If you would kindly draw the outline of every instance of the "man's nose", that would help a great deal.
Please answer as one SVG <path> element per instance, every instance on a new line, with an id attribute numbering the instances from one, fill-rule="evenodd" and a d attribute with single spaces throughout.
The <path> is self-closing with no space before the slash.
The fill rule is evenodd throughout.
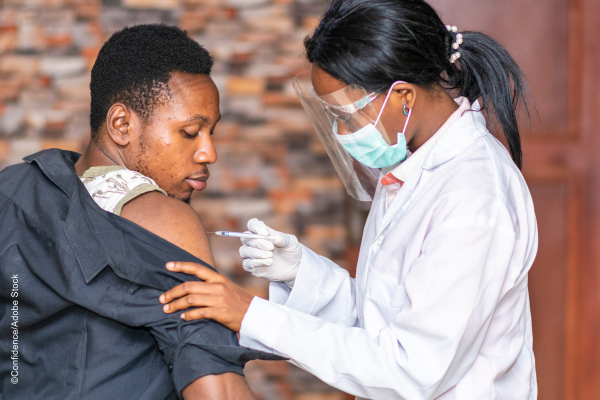
<path id="1" fill-rule="evenodd" d="M 210 136 L 206 135 L 200 135 L 200 142 L 197 150 L 194 156 L 194 162 L 200 164 L 214 164 L 217 160 L 217 154 L 213 144 Z"/>

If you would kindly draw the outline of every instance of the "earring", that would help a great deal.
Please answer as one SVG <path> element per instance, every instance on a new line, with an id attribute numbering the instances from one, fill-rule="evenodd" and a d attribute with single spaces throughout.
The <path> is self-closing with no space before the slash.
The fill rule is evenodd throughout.
<path id="1" fill-rule="evenodd" d="M 404 115 L 407 116 L 409 115 L 409 112 L 407 110 L 407 104 L 405 104 L 403 110 Z"/>

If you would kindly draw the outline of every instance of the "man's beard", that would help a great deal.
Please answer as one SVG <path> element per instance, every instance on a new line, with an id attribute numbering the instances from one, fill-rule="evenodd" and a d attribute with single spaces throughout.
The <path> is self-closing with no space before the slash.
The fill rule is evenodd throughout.
<path id="1" fill-rule="evenodd" d="M 134 170 L 145 176 L 155 180 L 151 175 L 150 171 L 145 161 L 145 157 L 147 153 L 147 147 L 145 134 L 140 135 L 139 147 L 139 151 L 136 157 L 136 162 L 134 166 Z M 179 196 L 172 192 L 165 190 L 168 196 L 181 201 L 189 205 L 191 204 L 191 195 L 187 197 L 183 197 Z"/>
<path id="2" fill-rule="evenodd" d="M 168 192 L 166 193 L 171 197 L 181 201 L 189 205 L 191 204 L 191 196 L 190 196 L 187 198 L 183 198 L 175 196 Z"/>

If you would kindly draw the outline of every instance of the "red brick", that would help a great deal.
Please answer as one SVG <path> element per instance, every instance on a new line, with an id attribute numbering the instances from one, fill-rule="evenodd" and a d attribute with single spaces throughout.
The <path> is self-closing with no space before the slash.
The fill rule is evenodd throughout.
<path id="1" fill-rule="evenodd" d="M 5 54 L 0 57 L 0 73 L 7 74 L 14 74 L 22 76 L 33 76 L 38 72 L 40 60 L 38 56 L 11 54 Z"/>
<path id="2" fill-rule="evenodd" d="M 237 9 L 234 7 L 227 7 L 224 11 L 227 18 L 232 19 L 236 18 L 238 14 Z"/>
<path id="3" fill-rule="evenodd" d="M 0 140 L 0 163 L 4 161 L 8 155 L 9 153 L 10 144 L 9 141 L 4 140 Z M 1 112 L 0 114 L 1 116 Z"/>
<path id="4" fill-rule="evenodd" d="M 309 191 L 320 190 L 335 190 L 343 188 L 343 185 L 340 179 L 336 176 L 329 177 L 302 177 L 294 179 L 294 189 L 303 191 L 307 190 Z"/>
<path id="5" fill-rule="evenodd" d="M 264 79 L 260 78 L 254 78 L 237 76 L 233 76 L 229 78 L 227 85 L 227 93 L 235 95 L 259 95 L 263 93 L 265 87 L 265 83 Z"/>
<path id="6" fill-rule="evenodd" d="M 276 213 L 291 214 L 295 212 L 299 203 L 306 202 L 311 202 L 313 198 L 313 193 L 309 191 L 280 190 L 273 190 L 267 194 L 273 203 Z"/>
<path id="7" fill-rule="evenodd" d="M 44 88 L 48 87 L 51 85 L 52 81 L 52 77 L 44 74 L 45 75 L 41 75 L 38 80 L 40 86 Z"/>
<path id="8" fill-rule="evenodd" d="M 246 177 L 244 178 L 239 178 L 234 180 L 234 187 L 239 190 L 252 190 L 260 188 L 260 180 L 256 177 Z"/>
<path id="9" fill-rule="evenodd" d="M 320 21 L 320 17 L 314 16 L 308 16 L 310 17 L 305 17 L 302 22 L 303 26 L 308 29 L 312 30 L 316 29 Z"/>
<path id="10" fill-rule="evenodd" d="M 310 225 L 305 228 L 305 236 L 313 239 L 326 240 L 342 238 L 345 238 L 346 232 L 344 226 L 338 226 L 316 225 Z"/>
<path id="11" fill-rule="evenodd" d="M 91 71 L 96 60 L 99 52 L 101 48 L 97 46 L 93 46 L 95 47 L 85 47 L 81 49 L 81 54 L 85 59 L 87 71 Z"/>
<path id="12" fill-rule="evenodd" d="M 179 4 L 179 0 L 122 0 L 123 6 L 133 8 L 140 8 L 145 9 L 143 8 L 158 9 L 171 9 L 176 8 Z"/>
<path id="13" fill-rule="evenodd" d="M 17 45 L 17 33 L 9 30 L 4 32 L 0 31 L 0 53 L 11 51 L 16 49 Z"/>
<path id="14" fill-rule="evenodd" d="M 18 32 L 18 26 L 14 25 L 4 25 L 0 24 L 0 34 L 17 34 Z"/>
<path id="15" fill-rule="evenodd" d="M 15 100 L 18 96 L 20 92 L 22 85 L 22 80 L 15 77 L 11 78 L 5 78 L 0 78 L 0 101 Z"/>
<path id="16" fill-rule="evenodd" d="M 267 92 L 263 97 L 263 104 L 267 107 L 279 106 L 282 107 L 301 107 L 301 104 L 297 96 L 274 92 Z"/>
<path id="17" fill-rule="evenodd" d="M 46 149 L 55 148 L 77 152 L 83 151 L 81 142 L 77 140 L 58 140 L 46 139 L 48 140 L 43 140 L 41 146 L 42 150 Z"/>
<path id="18" fill-rule="evenodd" d="M 99 0 L 74 0 L 75 8 L 77 17 L 81 19 L 95 19 L 100 16 L 101 8 L 101 4 Z"/>
<path id="19" fill-rule="evenodd" d="M 180 28 L 189 32 L 199 32 L 204 29 L 206 24 L 206 20 L 208 16 L 205 11 L 195 10 L 185 10 L 182 14 L 180 20 Z"/>
<path id="20" fill-rule="evenodd" d="M 73 40 L 72 36 L 69 34 L 62 34 L 58 35 L 46 36 L 46 45 L 51 48 L 60 47 L 68 47 L 72 44 Z"/>

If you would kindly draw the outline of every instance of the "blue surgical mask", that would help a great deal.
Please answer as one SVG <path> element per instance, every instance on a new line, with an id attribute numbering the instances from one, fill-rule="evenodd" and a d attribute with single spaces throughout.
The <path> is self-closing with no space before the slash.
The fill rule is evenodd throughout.
<path id="1" fill-rule="evenodd" d="M 378 116 L 374 124 L 370 123 L 353 133 L 345 135 L 338 135 L 337 119 L 333 125 L 333 132 L 346 151 L 359 162 L 371 168 L 384 168 L 392 166 L 405 160 L 407 153 L 407 147 L 405 134 L 412 112 L 411 108 L 407 114 L 405 110 L 406 119 L 403 131 L 398 133 L 396 145 L 389 146 L 383 139 L 382 134 L 376 127 L 378 124 L 393 88 L 398 83 L 406 83 L 403 81 L 396 81 L 389 89 Z"/>
<path id="2" fill-rule="evenodd" d="M 333 127 L 333 132 L 346 151 L 359 162 L 371 168 L 383 168 L 392 166 L 406 159 L 407 151 L 406 140 L 403 133 L 398 133 L 398 139 L 397 144 L 390 146 L 384 141 L 381 133 L 374 125 L 370 123 L 354 133 L 345 135 L 338 135 L 337 121 L 335 121 Z"/>

